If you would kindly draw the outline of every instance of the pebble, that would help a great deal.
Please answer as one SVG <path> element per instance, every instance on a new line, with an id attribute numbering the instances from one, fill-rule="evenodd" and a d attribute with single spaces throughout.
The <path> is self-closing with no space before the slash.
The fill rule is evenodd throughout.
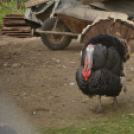
<path id="1" fill-rule="evenodd" d="M 83 98 L 85 99 L 82 99 L 81 103 L 85 103 L 89 101 L 89 99 L 87 98 Z"/>
<path id="2" fill-rule="evenodd" d="M 61 61 L 58 59 L 57 62 L 58 63 Z"/>
<path id="3" fill-rule="evenodd" d="M 94 107 L 90 107 L 90 109 L 95 110 L 95 108 Z"/>
<path id="4" fill-rule="evenodd" d="M 26 94 L 26 92 L 22 92 L 21 94 L 20 92 L 20 96 L 25 96 Z"/>
<path id="5" fill-rule="evenodd" d="M 38 114 L 34 111 L 31 113 L 34 115 Z"/>
<path id="6" fill-rule="evenodd" d="M 4 66 L 7 66 L 7 63 L 5 63 Z"/>
<path id="7" fill-rule="evenodd" d="M 74 86 L 76 84 L 72 82 L 68 84 L 71 86 Z"/>
<path id="8" fill-rule="evenodd" d="M 14 66 L 12 67 L 18 67 L 20 65 L 16 63 L 12 65 Z"/>
<path id="9" fill-rule="evenodd" d="M 53 96 L 50 96 L 49 99 L 53 98 Z"/>

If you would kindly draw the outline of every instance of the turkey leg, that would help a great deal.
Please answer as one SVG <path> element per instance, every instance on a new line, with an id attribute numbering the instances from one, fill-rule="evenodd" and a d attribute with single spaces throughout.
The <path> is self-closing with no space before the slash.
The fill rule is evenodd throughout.
<path id="1" fill-rule="evenodd" d="M 115 108 L 115 105 L 118 104 L 117 97 L 113 97 L 113 108 Z"/>
<path id="2" fill-rule="evenodd" d="M 114 106 L 116 104 L 118 104 L 117 97 L 115 97 L 113 98 L 113 102 Z"/>
<path id="3" fill-rule="evenodd" d="M 98 114 L 102 112 L 101 101 L 101 96 L 99 96 L 99 106 L 96 112 Z"/>

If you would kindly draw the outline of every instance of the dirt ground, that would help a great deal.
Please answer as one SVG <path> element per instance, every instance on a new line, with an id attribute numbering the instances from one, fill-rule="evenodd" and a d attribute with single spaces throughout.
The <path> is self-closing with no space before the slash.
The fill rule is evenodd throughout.
<path id="1" fill-rule="evenodd" d="M 52 51 L 47 48 L 42 42 L 40 38 L 19 38 L 0 37 L 0 80 L 1 92 L 7 93 L 17 106 L 17 107 L 21 109 L 30 122 L 38 128 L 49 127 L 57 127 L 59 128 L 69 126 L 81 126 L 90 125 L 83 119 L 88 119 L 92 121 L 100 119 L 100 120 L 104 120 L 107 118 L 111 118 L 115 116 L 127 114 L 133 114 L 134 106 L 134 93 L 133 89 L 134 81 L 134 56 L 133 52 L 131 58 L 126 65 L 127 79 L 127 89 L 128 89 L 126 94 L 122 92 L 118 98 L 119 103 L 117 107 L 113 109 L 112 104 L 112 98 L 103 97 L 102 102 L 103 112 L 100 114 L 96 114 L 95 112 L 98 105 L 98 97 L 94 97 L 90 99 L 81 92 L 78 88 L 75 79 L 75 74 L 80 64 L 80 51 L 82 50 L 82 46 L 76 40 L 72 40 L 71 44 L 63 51 Z"/>

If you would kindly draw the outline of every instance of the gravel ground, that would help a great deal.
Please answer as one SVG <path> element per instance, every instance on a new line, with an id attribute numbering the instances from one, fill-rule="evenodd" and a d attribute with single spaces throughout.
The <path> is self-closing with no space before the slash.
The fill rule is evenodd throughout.
<path id="1" fill-rule="evenodd" d="M 5 116 L 6 117 L 12 116 L 14 121 L 15 117 L 7 113 L 17 114 L 12 109 L 11 104 L 16 105 L 12 108 L 20 112 L 20 116 L 23 117 L 29 123 L 36 128 L 52 127 L 56 127 L 77 126 L 81 126 L 90 125 L 85 121 L 81 118 L 87 118 L 91 120 L 99 119 L 103 120 L 107 117 L 111 118 L 116 115 L 125 113 L 130 114 L 133 112 L 133 103 L 134 93 L 133 89 L 134 81 L 134 56 L 133 52 L 131 58 L 126 65 L 127 79 L 127 88 L 128 90 L 126 94 L 122 92 L 118 98 L 119 102 L 118 106 L 114 110 L 111 104 L 112 102 L 112 98 L 103 97 L 102 100 L 103 113 L 96 115 L 95 111 L 98 105 L 98 97 L 94 97 L 90 99 L 79 91 L 75 79 L 75 75 L 76 71 L 80 65 L 80 52 L 82 49 L 82 45 L 75 40 L 72 40 L 71 44 L 63 51 L 52 51 L 47 48 L 42 42 L 39 38 L 16 38 L 4 37 L 0 36 L 0 74 L 1 96 L 6 95 L 7 97 L 5 99 L 2 97 L 5 101 L 0 103 L 1 109 L 4 109 L 8 112 L 0 112 L 0 115 L 4 118 L 0 118 L 3 120 L 3 124 L 13 127 L 15 126 L 8 125 L 10 121 L 4 122 Z M 24 125 L 19 124 L 20 127 Z M 20 123 L 25 124 L 23 121 Z M 16 128 L 15 131 L 19 131 Z"/>

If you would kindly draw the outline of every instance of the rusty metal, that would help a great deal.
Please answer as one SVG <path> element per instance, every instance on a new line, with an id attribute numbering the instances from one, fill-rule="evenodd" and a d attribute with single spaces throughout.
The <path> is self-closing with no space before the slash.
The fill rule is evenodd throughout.
<path id="1" fill-rule="evenodd" d="M 93 22 L 84 20 L 74 18 L 66 15 L 58 14 L 58 16 L 61 20 L 62 18 L 62 20 L 65 24 L 66 25 L 67 25 L 71 32 L 76 33 L 81 33 L 83 29 L 84 28 L 88 25 L 89 25 Z"/>
<path id="2" fill-rule="evenodd" d="M 26 20 L 17 20 L 13 19 L 7 20 L 9 19 L 4 19 L 2 23 L 4 26 L 15 26 L 13 25 L 18 26 L 22 25 L 26 26 L 27 25 L 25 21 Z"/>
<path id="3" fill-rule="evenodd" d="M 20 19 L 24 19 L 24 16 L 26 15 L 22 14 L 6 14 L 4 17 L 4 19 L 17 19 L 15 18 Z"/>
<path id="4" fill-rule="evenodd" d="M 120 18 L 127 19 L 128 17 L 129 16 L 123 13 L 108 12 L 95 10 L 93 9 L 91 9 L 75 7 L 73 8 L 69 8 L 58 11 L 56 13 L 60 19 L 62 19 L 64 23 L 68 26 L 71 32 L 77 33 L 81 33 L 83 28 L 84 28 L 88 25 L 92 23 L 97 17 L 104 18 L 108 18 L 106 17 L 111 16 L 115 18 L 116 20 L 116 18 Z"/>
<path id="5" fill-rule="evenodd" d="M 61 32 L 47 31 L 43 31 L 39 29 L 36 29 L 36 32 L 42 34 L 52 34 L 63 35 L 74 36 L 78 36 L 79 34 L 68 32 Z"/>
<path id="6" fill-rule="evenodd" d="M 26 2 L 24 4 L 26 8 L 27 8 L 41 4 L 46 3 L 44 2 L 52 1 L 50 0 L 34 0 Z"/>

